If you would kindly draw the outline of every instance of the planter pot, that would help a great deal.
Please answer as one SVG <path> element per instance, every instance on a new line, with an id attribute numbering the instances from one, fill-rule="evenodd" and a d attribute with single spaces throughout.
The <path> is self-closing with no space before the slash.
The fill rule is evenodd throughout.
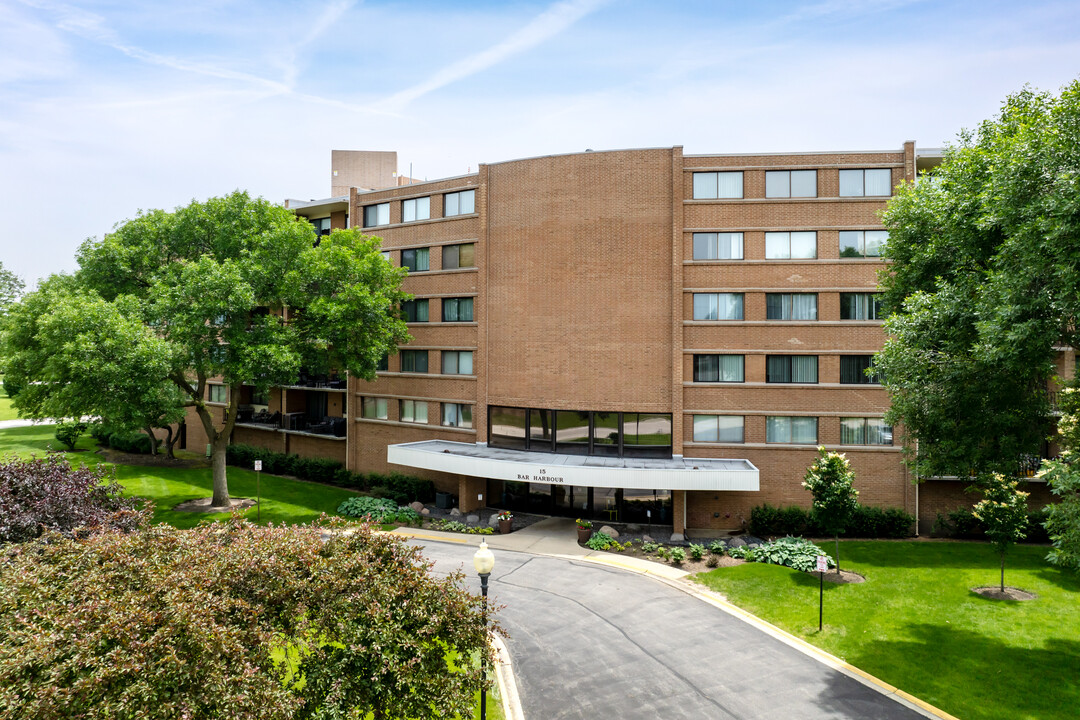
<path id="1" fill-rule="evenodd" d="M 513 519 L 508 520 L 502 520 L 498 521 L 499 533 L 502 534 L 509 534 L 512 530 Z"/>
<path id="2" fill-rule="evenodd" d="M 593 531 L 591 528 L 577 528 L 578 543 L 585 543 L 591 538 Z"/>

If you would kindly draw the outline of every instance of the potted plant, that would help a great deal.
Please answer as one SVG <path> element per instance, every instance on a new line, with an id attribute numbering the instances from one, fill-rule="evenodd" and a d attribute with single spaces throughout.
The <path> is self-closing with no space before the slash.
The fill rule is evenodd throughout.
<path id="1" fill-rule="evenodd" d="M 500 534 L 507 534 L 511 532 L 512 528 L 513 515 L 509 510 L 499 511 L 497 517 L 499 530 Z"/>
<path id="2" fill-rule="evenodd" d="M 587 542 L 592 536 L 592 522 L 586 519 L 576 519 L 577 528 L 578 542 L 581 543 Z"/>

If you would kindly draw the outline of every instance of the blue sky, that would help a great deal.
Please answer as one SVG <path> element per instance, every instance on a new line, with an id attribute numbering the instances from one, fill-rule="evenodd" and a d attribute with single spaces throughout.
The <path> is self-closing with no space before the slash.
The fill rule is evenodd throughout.
<path id="1" fill-rule="evenodd" d="M 683 145 L 687 153 L 898 148 L 905 139 L 936 148 L 995 112 L 1003 97 L 1027 84 L 1054 92 L 1080 74 L 1080 2 L 945 2 L 824 0 L 819 2 L 572 0 L 540 2 L 247 2 L 55 2 L 51 0 L 0 0 L 0 197 L 7 212 L 0 235 L 0 262 L 28 281 L 75 267 L 74 253 L 84 238 L 100 236 L 141 209 L 168 208 L 241 188 L 276 201 L 327 196 L 330 149 L 397 150 L 401 171 L 429 179 L 466 173 L 482 162 L 591 149 Z"/>

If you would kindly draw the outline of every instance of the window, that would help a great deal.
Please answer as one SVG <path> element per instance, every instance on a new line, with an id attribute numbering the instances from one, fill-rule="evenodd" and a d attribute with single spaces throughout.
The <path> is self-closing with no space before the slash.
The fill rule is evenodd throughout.
<path id="1" fill-rule="evenodd" d="M 376 371 L 388 371 L 388 355 L 384 354 L 380 359 L 377 364 Z"/>
<path id="2" fill-rule="evenodd" d="M 818 383 L 818 356 L 768 355 L 766 359 L 766 383 Z"/>
<path id="3" fill-rule="evenodd" d="M 766 319 L 771 320 L 817 320 L 817 295 L 813 293 L 796 293 L 790 294 L 766 293 Z"/>
<path id="4" fill-rule="evenodd" d="M 743 293 L 693 293 L 693 320 L 743 320 Z"/>
<path id="5" fill-rule="evenodd" d="M 743 232 L 725 232 L 723 233 L 693 233 L 693 259 L 698 260 L 733 259 L 743 259 Z"/>
<path id="6" fill-rule="evenodd" d="M 839 197 L 880 196 L 891 196 L 892 190 L 891 169 L 844 170 L 839 170 Z"/>
<path id="7" fill-rule="evenodd" d="M 739 170 L 729 172 L 693 172 L 693 199 L 741 199 L 743 195 L 743 173 Z"/>
<path id="8" fill-rule="evenodd" d="M 528 449 L 527 442 L 527 419 L 528 411 L 523 408 L 515 408 L 495 406 L 490 406 L 488 411 L 489 423 L 489 445 L 496 447 L 503 447 L 524 450 Z"/>
<path id="9" fill-rule="evenodd" d="M 817 444 L 817 429 L 818 421 L 816 417 L 785 417 L 767 416 L 766 421 L 766 442 L 773 443 L 808 444 Z"/>
<path id="10" fill-rule="evenodd" d="M 880 257 L 883 248 L 888 238 L 888 231 L 882 230 L 869 230 L 865 231 L 839 231 L 839 257 Z"/>
<path id="11" fill-rule="evenodd" d="M 329 235 L 331 231 L 331 219 L 327 217 L 325 218 L 313 219 L 309 219 L 310 224 L 311 223 L 315 230 L 316 235 L 320 238 Z"/>
<path id="12" fill-rule="evenodd" d="M 625 456 L 646 457 L 671 457 L 672 437 L 672 416 L 668 414 L 640 413 L 623 413 L 623 451 Z"/>
<path id="13" fill-rule="evenodd" d="M 429 271 L 429 248 L 419 248 L 421 249 L 402 250 L 402 267 L 407 268 L 410 272 Z"/>
<path id="14" fill-rule="evenodd" d="M 867 370 L 874 367 L 872 355 L 840 356 L 840 384 L 880 384 L 880 375 L 876 372 L 872 372 L 868 375 Z"/>
<path id="15" fill-rule="evenodd" d="M 407 322 L 428 322 L 429 318 L 429 301 L 427 299 L 413 300 L 402 302 L 402 317 Z"/>
<path id="16" fill-rule="evenodd" d="M 390 207 L 390 203 L 380 203 L 380 204 L 365 206 L 363 210 L 363 227 L 370 227 L 388 225 L 390 221 L 389 211 Z"/>
<path id="17" fill-rule="evenodd" d="M 693 382 L 744 382 L 744 355 L 718 355 L 694 354 L 693 359 L 694 366 L 693 373 Z"/>
<path id="18" fill-rule="evenodd" d="M 442 351 L 442 374 L 456 374 L 471 375 L 473 372 L 473 351 Z"/>
<path id="19" fill-rule="evenodd" d="M 381 251 L 380 254 L 383 259 L 388 263 L 392 263 L 391 255 L 391 251 Z"/>
<path id="20" fill-rule="evenodd" d="M 227 403 L 227 390 L 226 386 L 217 384 L 210 384 L 207 386 L 208 390 L 208 402 L 215 403 Z"/>
<path id="21" fill-rule="evenodd" d="M 841 418 L 841 444 L 850 445 L 892 445 L 892 428 L 879 418 Z"/>
<path id="22" fill-rule="evenodd" d="M 465 428 L 472 428 L 472 406 L 463 404 L 449 403 L 442 403 L 442 426 Z"/>
<path id="23" fill-rule="evenodd" d="M 468 190 L 452 193 L 448 193 L 444 195 L 444 217 L 448 217 L 460 215 L 470 214 L 475 212 L 475 190 Z"/>
<path id="24" fill-rule="evenodd" d="M 693 441 L 698 442 L 711 442 L 740 443 L 744 442 L 744 418 L 739 416 L 693 415 Z"/>
<path id="25" fill-rule="evenodd" d="M 467 243 L 467 244 L 444 246 L 442 253 L 442 268 L 447 269 L 468 268 L 475 267 L 475 243 Z"/>
<path id="26" fill-rule="evenodd" d="M 766 259 L 808 259 L 817 257 L 817 233 L 813 231 L 801 231 L 797 232 L 765 232 L 766 246 Z"/>
<path id="27" fill-rule="evenodd" d="M 489 436 L 490 446 L 549 453 L 555 452 L 583 455 L 604 456 L 671 457 L 672 437 L 672 418 L 671 414 L 637 413 L 610 411 L 584 411 L 488 406 Z"/>
<path id="28" fill-rule="evenodd" d="M 430 218 L 430 197 L 424 197 L 420 198 L 410 199 L 402 201 L 402 222 L 412 222 L 420 220 L 425 220 Z"/>
<path id="29" fill-rule="evenodd" d="M 817 179 L 817 170 L 796 170 L 794 171 L 766 171 L 766 198 L 805 197 L 817 197 L 816 183 Z"/>
<path id="30" fill-rule="evenodd" d="M 447 298 L 442 300 L 442 322 L 473 322 L 473 313 L 474 299 L 470 297 L 468 298 Z"/>
<path id="31" fill-rule="evenodd" d="M 362 399 L 362 416 L 366 419 L 373 419 L 386 420 L 388 417 L 388 402 L 386 398 L 376 398 L 366 397 Z"/>
<path id="32" fill-rule="evenodd" d="M 884 317 L 881 297 L 877 294 L 867 293 L 840 293 L 840 312 L 841 320 L 878 320 Z"/>
<path id="33" fill-rule="evenodd" d="M 424 401 L 406 400 L 401 400 L 399 406 L 399 415 L 401 422 L 405 422 L 420 423 L 424 424 L 428 423 L 428 403 Z"/>
<path id="34" fill-rule="evenodd" d="M 400 352 L 401 358 L 401 372 L 428 373 L 428 350 L 403 350 Z"/>

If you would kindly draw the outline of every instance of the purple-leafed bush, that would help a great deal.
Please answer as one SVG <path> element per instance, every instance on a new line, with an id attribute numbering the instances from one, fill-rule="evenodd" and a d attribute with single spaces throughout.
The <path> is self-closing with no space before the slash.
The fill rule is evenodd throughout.
<path id="1" fill-rule="evenodd" d="M 0 461 L 0 543 L 23 542 L 36 538 L 48 529 L 66 534 L 104 529 L 133 530 L 149 517 L 149 512 L 137 498 L 123 498 L 121 486 L 105 470 L 84 468 L 74 469 L 61 456 Z"/>

